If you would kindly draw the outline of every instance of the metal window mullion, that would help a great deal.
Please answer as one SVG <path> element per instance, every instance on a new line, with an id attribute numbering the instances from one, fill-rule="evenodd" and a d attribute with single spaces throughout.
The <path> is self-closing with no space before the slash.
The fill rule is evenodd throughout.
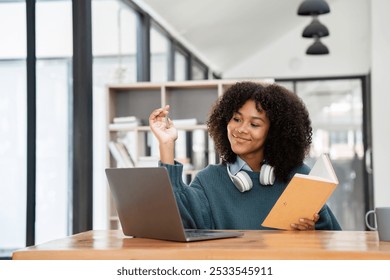
<path id="1" fill-rule="evenodd" d="M 175 79 L 175 70 L 176 72 L 175 65 L 175 44 L 173 40 L 171 39 L 169 40 L 168 65 L 167 64 L 168 69 L 168 81 L 174 81 Z"/>
<path id="2" fill-rule="evenodd" d="M 73 90 L 72 117 L 73 128 L 72 156 L 72 203 L 73 207 L 72 212 L 72 219 L 73 233 L 77 233 L 92 229 L 93 211 L 93 120 L 92 109 L 93 105 L 92 90 L 92 43 L 91 0 L 81 0 L 79 1 L 72 1 L 73 21 Z"/>
<path id="3" fill-rule="evenodd" d="M 151 67 L 150 58 L 151 53 L 150 50 L 150 16 L 145 13 L 137 12 L 137 24 L 136 28 L 137 40 L 137 51 L 136 55 L 137 63 L 137 81 L 150 81 L 151 76 L 150 71 Z"/>
<path id="4" fill-rule="evenodd" d="M 192 68 L 193 61 L 192 60 L 193 58 L 191 53 L 190 52 L 186 58 L 187 59 L 186 68 L 186 72 L 185 74 L 186 80 L 191 80 L 193 79 L 192 74 L 193 73 Z"/>
<path id="5" fill-rule="evenodd" d="M 35 231 L 36 209 L 36 50 L 35 5 L 35 0 L 26 0 L 26 22 L 27 26 L 26 30 L 27 34 L 27 55 L 26 68 L 27 76 L 27 185 L 26 218 L 26 246 L 31 246 L 35 244 Z"/>

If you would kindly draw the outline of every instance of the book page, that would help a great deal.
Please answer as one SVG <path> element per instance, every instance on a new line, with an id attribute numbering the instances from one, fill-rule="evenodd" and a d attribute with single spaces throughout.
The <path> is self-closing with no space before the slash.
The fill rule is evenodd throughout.
<path id="1" fill-rule="evenodd" d="M 317 160 L 311 170 L 309 174 L 310 175 L 324 178 L 338 183 L 338 180 L 330 160 L 329 156 L 326 154 L 321 154 L 321 155 Z"/>

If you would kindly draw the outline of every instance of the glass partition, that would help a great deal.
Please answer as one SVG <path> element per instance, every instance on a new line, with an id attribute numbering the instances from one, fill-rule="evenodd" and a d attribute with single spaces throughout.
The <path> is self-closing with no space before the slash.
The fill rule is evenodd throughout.
<path id="1" fill-rule="evenodd" d="M 177 50 L 175 52 L 175 69 L 174 67 L 175 75 L 175 81 L 183 81 L 188 79 L 187 76 L 187 57 L 181 52 Z"/>
<path id="2" fill-rule="evenodd" d="M 106 114 L 107 104 L 107 93 L 106 88 L 107 84 L 130 83 L 136 82 L 136 71 L 137 67 L 136 54 L 136 16 L 134 11 L 122 1 L 114 0 L 92 0 L 93 64 L 93 155 L 94 160 L 93 165 L 93 225 L 94 229 L 104 229 L 109 228 L 107 214 L 108 216 L 108 192 L 104 169 L 106 168 L 107 126 Z"/>
<path id="3" fill-rule="evenodd" d="M 71 147 L 71 128 L 70 115 L 72 88 L 72 1 L 68 0 L 54 1 L 43 1 L 37 1 L 36 8 L 36 53 L 37 59 L 36 70 L 36 203 L 35 240 L 36 244 L 66 236 L 70 233 L 71 215 L 70 206 L 71 196 L 69 179 L 70 173 L 69 154 Z"/>
<path id="4" fill-rule="evenodd" d="M 361 79 L 341 79 L 339 80 L 330 80 L 302 81 L 296 82 L 296 89 L 297 93 L 304 101 L 309 111 L 313 128 L 313 142 L 310 157 L 308 161 L 309 165 L 313 164 L 315 159 L 322 153 L 329 153 L 337 176 L 339 181 L 339 185 L 329 200 L 329 204 L 342 226 L 343 230 L 365 230 L 364 220 L 365 210 L 365 201 L 364 170 L 363 115 L 363 88 Z"/>
<path id="5" fill-rule="evenodd" d="M 0 136 L 0 176 L 2 180 L 0 186 L 0 204 L 2 209 L 0 213 L 0 258 L 9 257 L 13 249 L 24 247 L 26 243 L 26 199 L 27 191 L 26 187 L 27 147 L 27 107 L 26 84 L 26 6 L 23 1 L 0 3 L 0 36 L 2 40 L 0 46 Z"/>
<path id="6" fill-rule="evenodd" d="M 150 32 L 150 43 L 151 55 L 150 59 L 151 63 L 151 82 L 163 82 L 168 80 L 168 58 L 169 42 L 167 38 L 158 30 L 152 25 Z"/>

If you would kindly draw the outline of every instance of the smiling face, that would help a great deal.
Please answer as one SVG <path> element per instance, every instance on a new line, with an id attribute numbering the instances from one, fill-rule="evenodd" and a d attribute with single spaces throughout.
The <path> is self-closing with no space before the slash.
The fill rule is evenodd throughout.
<path id="1" fill-rule="evenodd" d="M 261 112 L 257 111 L 255 101 L 249 99 L 238 111 L 234 113 L 227 126 L 228 136 L 232 151 L 245 161 L 254 171 L 259 171 L 264 157 L 264 145 L 270 126 L 270 122 L 264 110 Z"/>

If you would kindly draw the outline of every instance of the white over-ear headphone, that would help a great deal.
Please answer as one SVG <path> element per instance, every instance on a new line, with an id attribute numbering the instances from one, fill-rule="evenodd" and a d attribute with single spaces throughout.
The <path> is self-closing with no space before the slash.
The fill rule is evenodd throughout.
<path id="1" fill-rule="evenodd" d="M 227 171 L 230 178 L 239 191 L 242 192 L 248 191 L 252 188 L 253 184 L 252 180 L 248 174 L 244 171 L 241 171 L 234 175 L 230 172 L 229 165 L 228 163 L 227 165 Z M 274 169 L 275 168 L 267 164 L 263 164 L 260 171 L 259 182 L 263 185 L 273 185 L 275 180 Z"/>

